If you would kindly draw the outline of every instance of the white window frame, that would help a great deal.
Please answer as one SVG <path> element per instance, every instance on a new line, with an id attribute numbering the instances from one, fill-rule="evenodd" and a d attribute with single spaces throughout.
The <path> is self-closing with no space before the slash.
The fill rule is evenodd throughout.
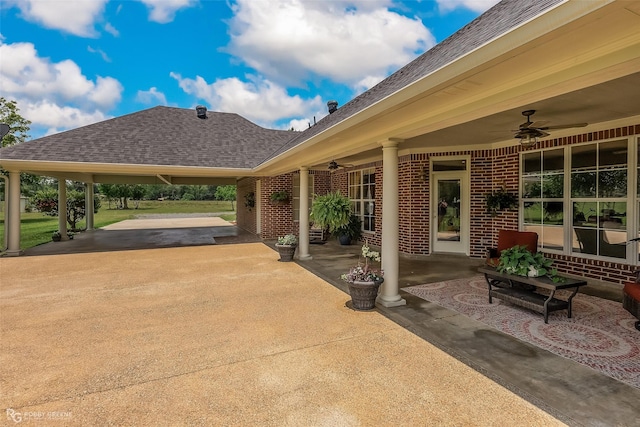
<path id="1" fill-rule="evenodd" d="M 640 242 L 628 243 L 627 258 L 615 258 L 597 255 L 573 253 L 573 203 L 574 199 L 571 194 L 571 148 L 579 146 L 593 144 L 603 144 L 627 139 L 627 196 L 625 201 L 627 205 L 627 239 L 640 236 L 640 196 L 638 192 L 638 179 L 640 179 L 640 137 L 634 136 L 618 137 L 564 146 L 564 181 L 563 200 L 564 206 L 563 229 L 563 251 L 540 248 L 542 252 L 555 253 L 588 259 L 595 259 L 634 265 L 640 265 L 640 258 L 639 254 Z M 545 149 L 520 152 L 519 189 L 520 194 L 519 211 L 519 226 L 521 230 L 525 228 L 524 219 L 524 202 L 532 199 L 522 199 L 524 190 L 523 185 L 524 155 L 536 151 L 540 152 L 557 149 L 557 146 Z M 598 201 L 606 198 L 595 197 L 592 201 Z"/>
<path id="2" fill-rule="evenodd" d="M 375 168 L 369 168 L 348 172 L 348 194 L 354 208 L 354 213 L 359 217 L 362 222 L 362 232 L 368 234 L 375 234 L 376 230 L 375 224 L 376 220 L 375 191 L 376 191 L 375 178 L 376 171 Z M 364 178 L 365 175 L 374 176 L 373 182 L 366 183 L 367 188 L 373 185 L 374 192 L 373 197 L 365 197 L 365 187 Z M 371 225 L 371 229 L 367 229 L 365 221 L 365 216 L 370 219 L 369 224 Z M 353 176 L 359 175 L 359 183 L 353 183 Z M 373 212 L 366 215 L 367 209 L 367 208 L 373 207 Z M 360 195 L 360 197 L 353 197 L 356 193 Z"/>

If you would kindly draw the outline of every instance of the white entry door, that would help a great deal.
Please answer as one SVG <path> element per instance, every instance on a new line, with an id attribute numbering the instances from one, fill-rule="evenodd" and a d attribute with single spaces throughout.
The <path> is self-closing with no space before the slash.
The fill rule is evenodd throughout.
<path id="1" fill-rule="evenodd" d="M 466 171 L 449 171 L 447 172 L 434 172 L 432 176 L 433 181 L 432 194 L 432 211 L 431 231 L 433 252 L 440 252 L 469 254 L 469 208 L 468 175 Z"/>

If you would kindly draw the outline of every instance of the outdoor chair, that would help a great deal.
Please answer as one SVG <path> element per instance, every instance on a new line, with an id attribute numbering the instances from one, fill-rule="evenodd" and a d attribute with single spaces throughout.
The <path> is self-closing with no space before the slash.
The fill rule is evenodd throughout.
<path id="1" fill-rule="evenodd" d="M 580 247 L 580 252 L 586 254 L 598 255 L 619 258 L 626 258 L 626 244 L 612 244 L 607 240 L 603 230 L 598 230 L 594 228 L 587 228 L 573 227 Z M 598 253 L 598 243 L 600 248 Z"/>
<path id="2" fill-rule="evenodd" d="M 486 263 L 491 266 L 495 267 L 499 264 L 499 260 L 501 252 L 514 246 L 525 246 L 531 253 L 536 253 L 538 248 L 538 236 L 536 232 L 531 232 L 512 230 L 499 230 L 497 247 L 493 248 L 488 248 Z"/>

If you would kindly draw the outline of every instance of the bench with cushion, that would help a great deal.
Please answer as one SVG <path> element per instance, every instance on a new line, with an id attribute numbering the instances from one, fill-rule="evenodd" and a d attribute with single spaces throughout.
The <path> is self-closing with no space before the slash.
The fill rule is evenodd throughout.
<path id="1" fill-rule="evenodd" d="M 635 324 L 636 329 L 640 330 L 640 271 L 636 272 L 637 276 L 635 282 L 628 282 L 624 285 L 623 292 L 623 307 L 633 315 L 639 319 Z"/>

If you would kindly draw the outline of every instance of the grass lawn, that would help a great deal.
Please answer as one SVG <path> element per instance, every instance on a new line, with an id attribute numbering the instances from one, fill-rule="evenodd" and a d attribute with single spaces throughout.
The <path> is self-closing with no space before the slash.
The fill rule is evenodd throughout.
<path id="1" fill-rule="evenodd" d="M 129 210 L 109 209 L 108 203 L 104 202 L 98 213 L 94 217 L 94 227 L 98 228 L 124 220 L 134 218 L 138 215 L 151 214 L 192 213 L 223 213 L 218 216 L 233 222 L 236 218 L 236 214 L 232 210 L 231 202 L 221 201 L 141 201 L 138 208 L 134 210 L 134 202 L 129 202 Z M 47 216 L 41 213 L 22 213 L 21 218 L 21 228 L 20 245 L 22 250 L 51 241 L 51 234 L 58 229 L 58 218 Z M 4 240 L 4 215 L 0 215 L 0 235 Z M 78 228 L 85 228 L 85 220 L 79 223 Z"/>

